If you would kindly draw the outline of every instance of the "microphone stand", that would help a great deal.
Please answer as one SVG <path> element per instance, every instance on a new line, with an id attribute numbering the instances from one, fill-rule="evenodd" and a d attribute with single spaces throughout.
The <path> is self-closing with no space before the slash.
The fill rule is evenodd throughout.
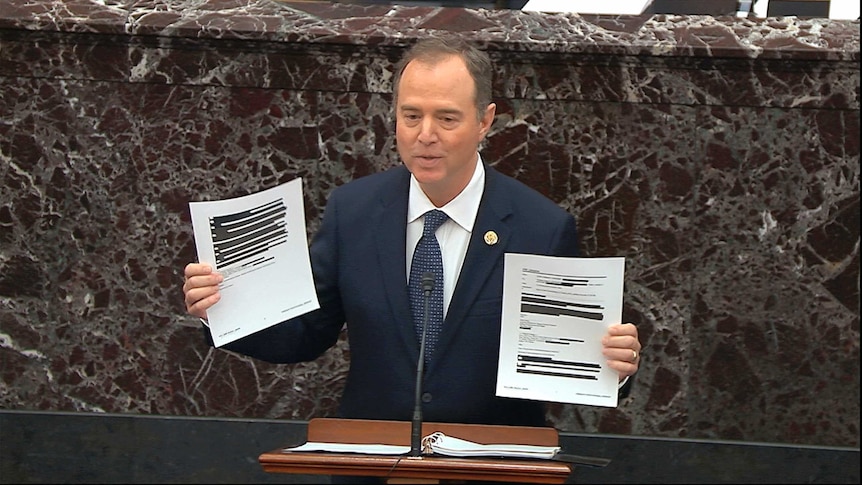
<path id="1" fill-rule="evenodd" d="M 411 449 L 409 455 L 415 457 L 421 456 L 422 452 L 421 442 L 422 408 L 421 404 L 422 384 L 424 369 L 424 358 L 426 338 L 429 315 L 429 305 L 430 297 L 435 285 L 435 275 L 431 272 L 425 272 L 422 276 L 422 286 L 424 297 L 424 306 L 423 325 L 417 371 L 415 390 L 415 400 L 413 416 L 411 426 Z"/>

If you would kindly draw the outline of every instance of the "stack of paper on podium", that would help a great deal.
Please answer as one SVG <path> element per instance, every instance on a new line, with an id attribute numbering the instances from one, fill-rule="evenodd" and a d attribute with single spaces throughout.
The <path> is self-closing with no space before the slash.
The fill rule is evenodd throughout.
<path id="1" fill-rule="evenodd" d="M 438 431 L 424 437 L 422 441 L 423 453 L 460 457 L 477 457 L 488 456 L 510 458 L 545 459 L 553 459 L 560 451 L 560 447 L 516 444 L 483 444 L 446 435 Z M 284 451 L 296 452 L 311 451 L 319 452 L 354 453 L 388 455 L 401 455 L 410 452 L 410 446 L 379 444 L 346 443 L 308 442 L 302 445 L 285 449 Z"/>
<path id="2" fill-rule="evenodd" d="M 439 431 L 425 437 L 422 443 L 424 452 L 450 456 L 464 457 L 487 456 L 514 458 L 552 459 L 561 451 L 559 446 L 545 446 L 514 444 L 482 444 L 446 435 Z"/>

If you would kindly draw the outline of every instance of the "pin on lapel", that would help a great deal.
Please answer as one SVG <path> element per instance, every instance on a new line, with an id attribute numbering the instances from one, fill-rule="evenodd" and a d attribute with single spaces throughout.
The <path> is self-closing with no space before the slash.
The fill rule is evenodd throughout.
<path id="1" fill-rule="evenodd" d="M 484 240 L 487 245 L 491 246 L 495 245 L 498 241 L 498 237 L 496 233 L 493 231 L 487 231 L 484 235 Z"/>

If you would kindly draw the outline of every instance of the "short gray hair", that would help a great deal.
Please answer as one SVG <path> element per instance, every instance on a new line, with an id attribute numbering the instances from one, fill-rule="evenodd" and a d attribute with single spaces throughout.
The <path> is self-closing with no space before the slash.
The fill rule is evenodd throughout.
<path id="1" fill-rule="evenodd" d="M 394 101 L 393 106 L 397 106 L 399 84 L 404 70 L 409 63 L 415 60 L 433 64 L 451 55 L 459 56 L 464 60 L 466 67 L 474 82 L 475 91 L 474 100 L 477 112 L 477 117 L 481 120 L 487 107 L 492 101 L 492 88 L 493 66 L 488 54 L 469 43 L 457 37 L 449 36 L 435 36 L 421 39 L 406 51 L 396 66 L 393 88 Z"/>

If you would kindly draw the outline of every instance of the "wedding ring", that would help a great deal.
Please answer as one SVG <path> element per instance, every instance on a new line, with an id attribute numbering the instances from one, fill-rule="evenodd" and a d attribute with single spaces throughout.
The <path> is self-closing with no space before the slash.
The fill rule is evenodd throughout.
<path id="1" fill-rule="evenodd" d="M 633 356 L 632 363 L 633 361 L 633 363 L 637 361 L 638 357 L 638 352 L 633 349 L 632 348 Z"/>

